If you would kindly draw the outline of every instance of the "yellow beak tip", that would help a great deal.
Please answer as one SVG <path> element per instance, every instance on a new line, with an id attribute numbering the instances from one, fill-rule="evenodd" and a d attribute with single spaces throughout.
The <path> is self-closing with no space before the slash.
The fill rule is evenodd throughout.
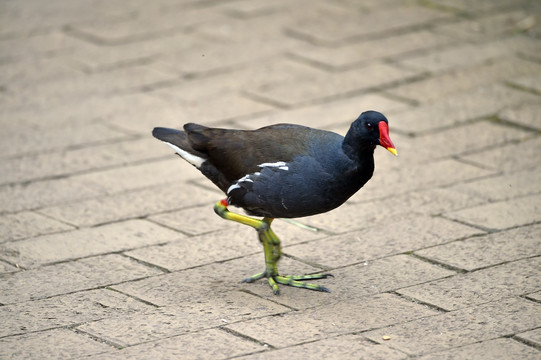
<path id="1" fill-rule="evenodd" d="M 393 154 L 393 155 L 398 156 L 397 151 L 396 149 L 391 147 L 387 147 L 386 149 Z"/>

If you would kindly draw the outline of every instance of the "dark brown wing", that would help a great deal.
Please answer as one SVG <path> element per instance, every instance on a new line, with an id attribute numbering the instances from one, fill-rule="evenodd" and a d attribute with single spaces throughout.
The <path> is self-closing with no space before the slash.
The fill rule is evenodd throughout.
<path id="1" fill-rule="evenodd" d="M 273 125 L 255 130 L 235 130 L 205 127 L 200 125 L 190 123 L 183 126 L 188 136 L 188 140 L 194 150 L 208 155 L 208 161 L 214 165 L 224 176 L 231 183 L 247 175 L 261 170 L 260 165 L 265 163 L 290 162 L 296 155 L 305 154 L 312 141 L 319 137 L 325 137 L 328 133 L 333 139 L 336 134 L 297 125 L 283 124 Z"/>

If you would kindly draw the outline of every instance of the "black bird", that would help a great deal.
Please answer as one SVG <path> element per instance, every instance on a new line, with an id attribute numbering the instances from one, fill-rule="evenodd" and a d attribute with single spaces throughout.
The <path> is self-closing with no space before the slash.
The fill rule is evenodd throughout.
<path id="1" fill-rule="evenodd" d="M 153 129 L 153 136 L 169 145 L 179 155 L 198 169 L 226 194 L 227 198 L 216 203 L 214 209 L 222 218 L 238 222 L 255 228 L 264 247 L 266 270 L 242 281 L 251 282 L 266 277 L 275 294 L 279 293 L 278 284 L 330 292 L 326 287 L 305 282 L 305 280 L 325 278 L 331 274 L 319 274 L 295 276 L 278 274 L 277 265 L 281 252 L 280 241 L 270 227 L 274 218 L 295 218 L 327 212 L 341 205 L 356 192 L 372 177 L 374 169 L 373 153 L 377 145 L 381 145 L 396 156 L 396 150 L 389 137 L 388 121 L 383 114 L 375 111 L 365 111 L 354 121 L 345 137 L 335 133 L 292 124 L 277 124 L 254 130 L 239 130 L 211 128 L 191 123 L 184 125 L 184 131 L 158 127 Z M 228 211 L 228 205 L 240 206 L 250 215 L 264 217 L 261 220 Z"/>

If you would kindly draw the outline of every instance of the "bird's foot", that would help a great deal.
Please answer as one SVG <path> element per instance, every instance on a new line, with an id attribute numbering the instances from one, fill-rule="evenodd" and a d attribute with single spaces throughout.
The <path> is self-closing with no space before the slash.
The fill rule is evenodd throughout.
<path id="1" fill-rule="evenodd" d="M 330 274 L 321 274 L 301 275 L 297 276 L 291 275 L 285 275 L 271 274 L 267 271 L 259 273 L 247 278 L 243 279 L 241 283 L 249 283 L 254 282 L 265 277 L 267 278 L 269 284 L 273 290 L 274 295 L 279 295 L 280 291 L 279 290 L 278 284 L 280 284 L 299 288 L 303 288 L 316 291 L 329 292 L 331 291 L 323 286 L 306 282 L 304 280 L 312 280 L 323 279 L 329 277 L 334 277 Z"/>

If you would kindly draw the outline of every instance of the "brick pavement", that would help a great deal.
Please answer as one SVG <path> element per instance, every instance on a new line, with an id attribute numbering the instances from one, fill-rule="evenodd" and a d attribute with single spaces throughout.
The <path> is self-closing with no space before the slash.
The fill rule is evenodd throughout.
<path id="1" fill-rule="evenodd" d="M 158 0 L 154 1 L 88 0 L 7 0 L 0 3 L 0 358 L 85 358 L 96 359 L 155 358 L 330 359 L 538 359 L 540 355 L 541 247 L 541 4 L 533 0 L 369 0 L 272 0 Z M 282 295 L 274 297 L 265 282 L 242 284 L 238 280 L 260 270 L 264 260 L 254 230 L 222 220 L 213 213 L 212 204 L 222 195 L 195 170 L 172 155 L 169 149 L 150 137 L 153 126 L 179 127 L 189 121 L 224 127 L 254 128 L 277 122 L 294 122 L 344 133 L 357 114 L 370 108 L 387 114 L 399 157 L 377 150 L 375 178 L 346 204 L 330 213 L 297 220 L 308 228 L 277 220 L 275 230 L 283 240 L 285 256 L 280 264 L 283 273 L 306 273 L 329 270 L 337 277 L 320 281 L 333 291 L 329 294 L 282 287 Z"/>

